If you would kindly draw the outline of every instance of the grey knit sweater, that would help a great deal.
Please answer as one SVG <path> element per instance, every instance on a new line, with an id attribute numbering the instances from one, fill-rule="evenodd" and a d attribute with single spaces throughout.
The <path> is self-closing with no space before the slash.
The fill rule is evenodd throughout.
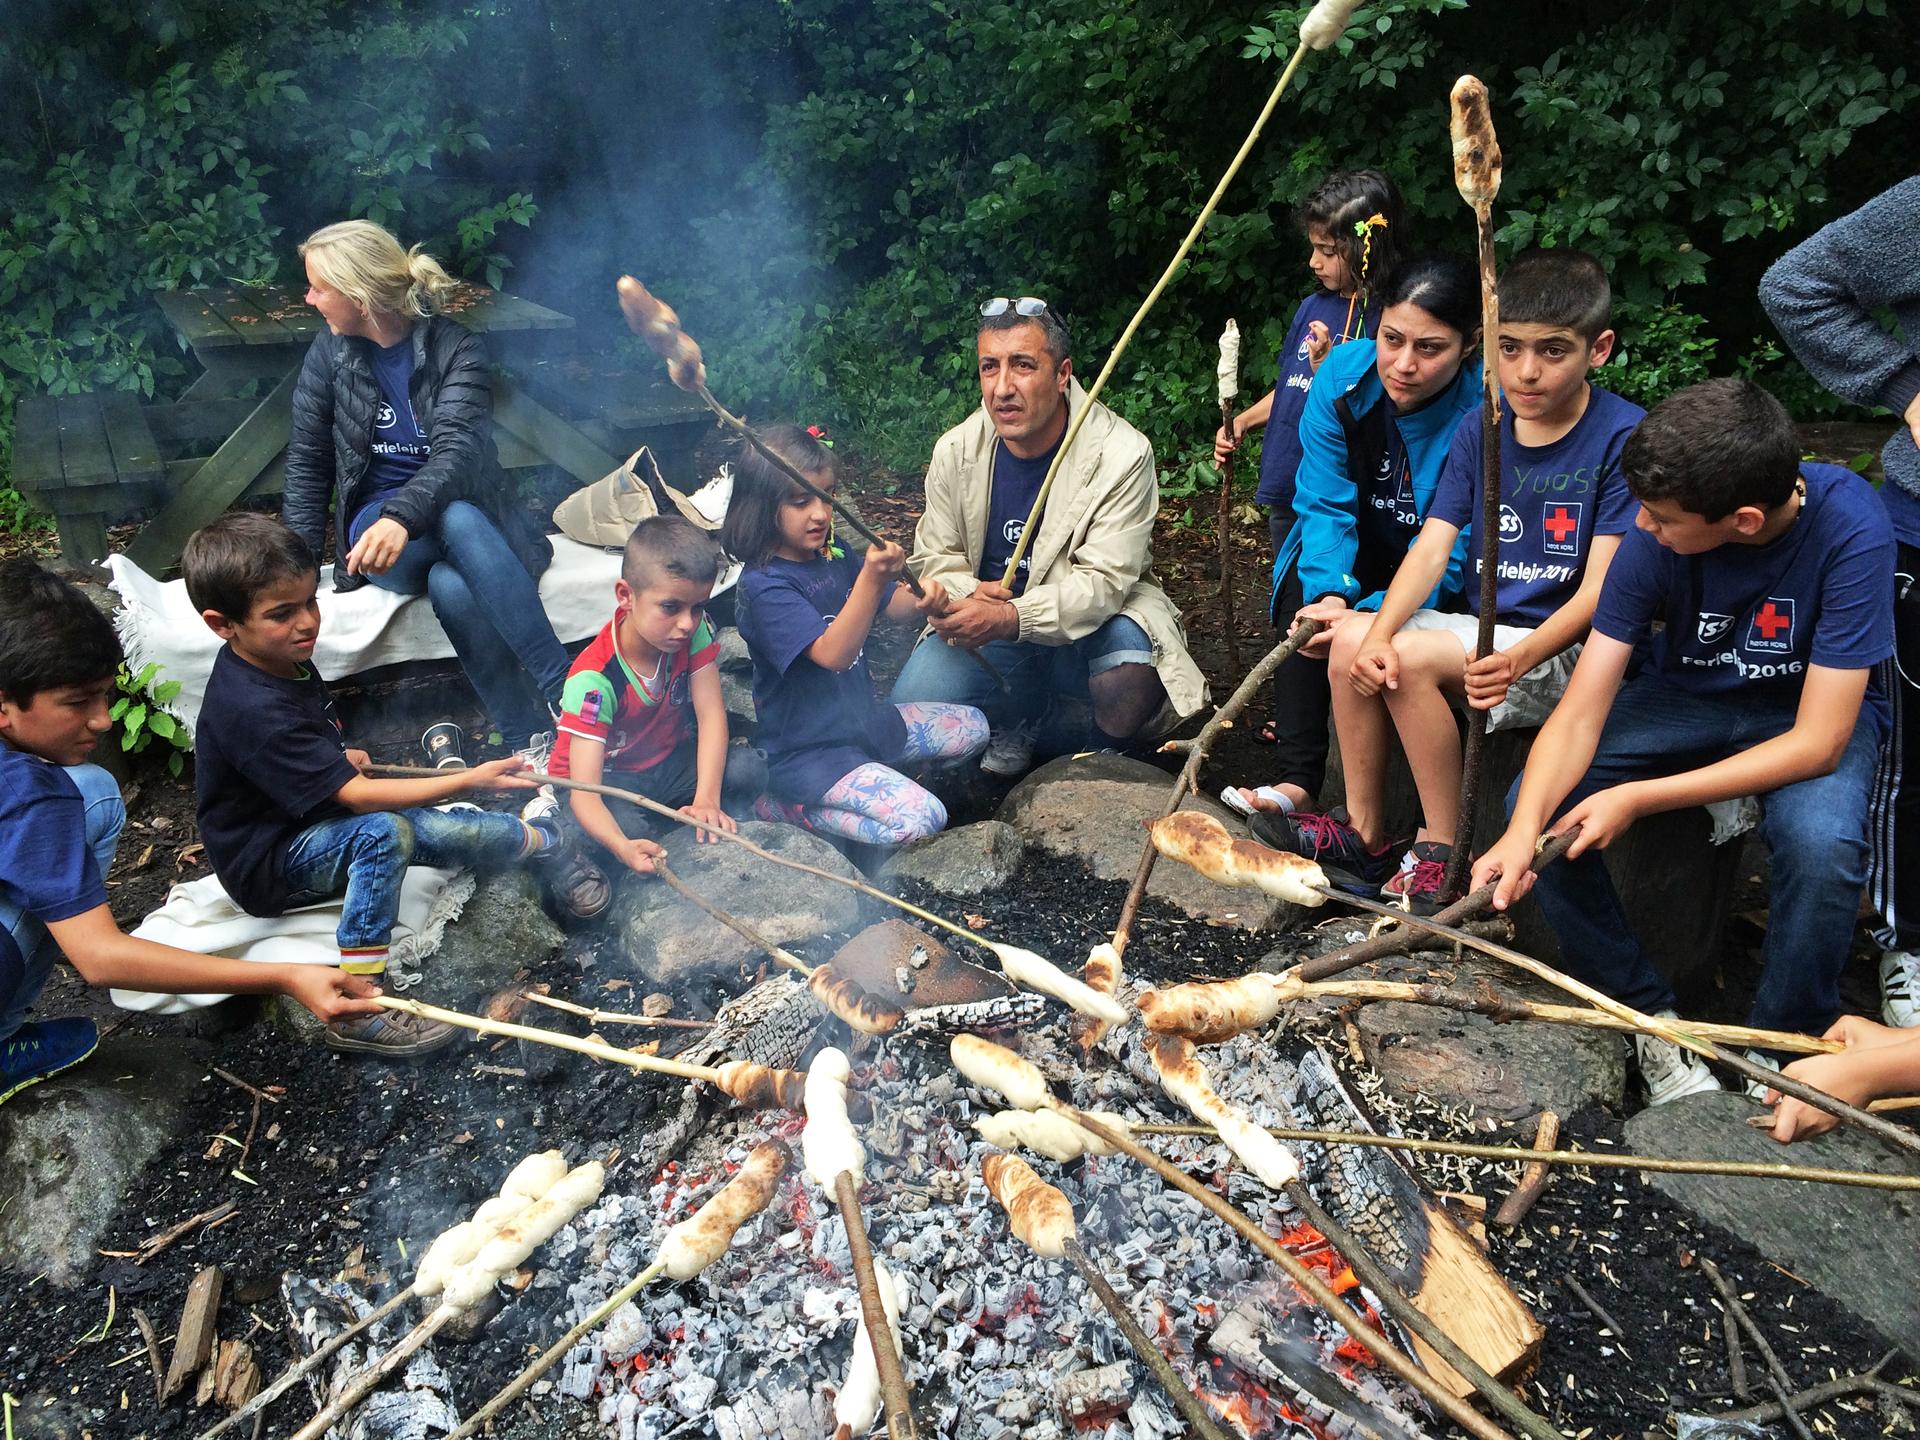
<path id="1" fill-rule="evenodd" d="M 1856 404 L 1885 406 L 1899 417 L 1920 391 L 1920 175 L 1901 182 L 1852 213 L 1828 225 L 1784 255 L 1764 274 L 1759 293 L 1763 306 L 1795 356 L 1827 389 Z M 1901 540 L 1920 545 L 1920 452 L 1908 427 L 1902 422 L 1882 452 L 1888 484 L 1883 494 Z M 1870 313 L 1882 305 L 1890 308 L 1900 329 L 1897 335 L 1883 330 Z"/>

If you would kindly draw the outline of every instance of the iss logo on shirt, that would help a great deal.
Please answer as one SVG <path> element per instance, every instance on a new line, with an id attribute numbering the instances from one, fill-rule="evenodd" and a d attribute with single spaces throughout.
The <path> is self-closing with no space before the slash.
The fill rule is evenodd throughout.
<path id="1" fill-rule="evenodd" d="M 1795 613 L 1795 601 L 1791 598 L 1768 597 L 1752 616 L 1744 647 L 1750 651 L 1777 653 L 1790 653 L 1793 648 L 1793 633 Z"/>
<path id="2" fill-rule="evenodd" d="M 1583 502 L 1552 502 L 1546 506 L 1542 524 L 1542 548 L 1547 554 L 1577 555 L 1579 551 L 1579 536 L 1584 506 Z"/>
<path id="3" fill-rule="evenodd" d="M 1723 639 L 1730 630 L 1734 619 L 1733 615 L 1711 612 L 1702 612 L 1698 615 L 1696 632 L 1698 641 L 1703 645 L 1711 645 Z"/>
<path id="4" fill-rule="evenodd" d="M 1500 508 L 1500 538 L 1503 543 L 1516 543 L 1524 537 L 1524 524 L 1518 512 L 1511 506 L 1503 503 Z"/>
<path id="5" fill-rule="evenodd" d="M 391 429 L 395 425 L 397 418 L 395 410 L 390 404 L 383 402 L 378 405 L 376 413 L 376 429 L 383 430 Z"/>

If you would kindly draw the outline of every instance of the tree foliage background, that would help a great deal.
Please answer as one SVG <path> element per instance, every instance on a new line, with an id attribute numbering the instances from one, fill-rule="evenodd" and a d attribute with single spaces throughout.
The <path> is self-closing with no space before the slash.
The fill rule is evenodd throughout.
<path id="1" fill-rule="evenodd" d="M 0 464 L 17 395 L 119 387 L 165 398 L 193 373 L 150 301 L 156 289 L 298 278 L 297 239 L 343 215 L 371 215 L 471 277 L 518 291 L 580 317 L 584 345 L 619 349 L 610 282 L 629 269 L 671 298 L 706 349 L 717 392 L 762 415 L 828 422 L 894 466 L 918 467 L 937 433 L 973 403 L 970 344 L 977 301 L 990 294 L 1043 294 L 1070 317 L 1083 367 L 1095 368 L 1225 166 L 1290 50 L 1304 8 L 1194 0 L 703 0 L 611 6 L 592 0 L 11 0 L 0 75 Z M 1780 353 L 1753 298 L 1758 275 L 1788 244 L 1912 171 L 1917 84 L 1902 65 L 1920 34 L 1913 7 L 1876 0 L 1634 0 L 1592 8 L 1545 0 L 1378 0 L 1362 6 L 1338 50 L 1311 56 L 1193 258 L 1116 375 L 1111 402 L 1157 441 L 1171 489 L 1189 483 L 1211 427 L 1214 340 L 1229 314 L 1247 331 L 1245 386 L 1262 385 L 1287 317 L 1311 284 L 1289 208 L 1333 167 L 1379 166 L 1406 190 L 1421 248 L 1470 249 L 1471 219 L 1450 185 L 1445 94 L 1458 73 L 1477 72 L 1490 85 L 1507 165 L 1498 211 L 1501 245 L 1582 245 L 1604 258 L 1615 280 L 1623 345 L 1609 384 L 1643 401 L 1711 372 L 1752 372 L 1806 418 L 1838 409 Z M 0 525 L 27 523 L 17 497 L 0 485 Z"/>

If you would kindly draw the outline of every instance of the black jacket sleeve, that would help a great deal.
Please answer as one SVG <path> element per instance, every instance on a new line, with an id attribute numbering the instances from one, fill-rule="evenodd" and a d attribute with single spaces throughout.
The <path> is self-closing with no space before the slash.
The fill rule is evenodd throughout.
<path id="1" fill-rule="evenodd" d="M 287 452 L 282 514 L 284 522 L 308 544 L 318 561 L 324 554 L 328 518 L 335 486 L 333 337 L 324 332 L 315 339 L 302 366 L 291 400 L 291 429 Z"/>
<path id="2" fill-rule="evenodd" d="M 429 530 L 446 506 L 456 499 L 473 499 L 477 481 L 493 452 L 491 378 L 484 344 L 476 334 L 446 322 L 434 322 L 452 333 L 430 336 L 430 359 L 444 358 L 432 396 L 430 431 L 431 454 L 412 479 L 384 503 L 382 517 L 396 519 L 415 537 Z"/>

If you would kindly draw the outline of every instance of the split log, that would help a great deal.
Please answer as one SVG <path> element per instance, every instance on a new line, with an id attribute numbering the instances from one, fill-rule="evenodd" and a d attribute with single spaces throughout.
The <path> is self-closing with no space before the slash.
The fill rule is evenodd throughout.
<path id="1" fill-rule="evenodd" d="M 176 1331 L 176 1341 L 166 1377 L 161 1387 L 162 1404 L 174 1398 L 207 1363 L 212 1353 L 216 1319 L 224 1280 L 223 1273 L 216 1267 L 207 1267 L 197 1272 L 190 1283 Z"/>

